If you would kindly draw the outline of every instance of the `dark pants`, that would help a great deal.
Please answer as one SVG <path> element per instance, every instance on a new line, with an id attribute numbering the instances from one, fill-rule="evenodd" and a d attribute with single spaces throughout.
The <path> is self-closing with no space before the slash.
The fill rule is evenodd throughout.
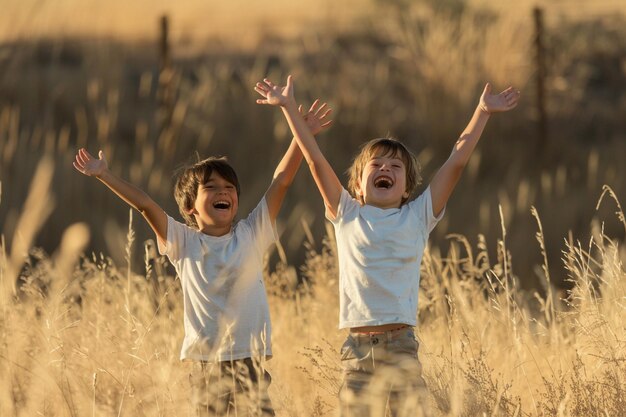
<path id="1" fill-rule="evenodd" d="M 341 360 L 344 373 L 344 380 L 340 393 L 341 417 L 384 417 L 388 412 L 393 416 L 428 416 L 426 386 L 421 374 L 421 365 L 417 358 L 418 344 L 412 328 L 407 327 L 399 330 L 394 330 L 378 334 L 350 334 L 341 349 Z"/>
<path id="2" fill-rule="evenodd" d="M 259 363 L 248 358 L 226 362 L 211 363 L 203 362 L 195 362 L 190 376 L 192 401 L 197 417 L 237 416 L 242 417 L 266 417 L 275 415 L 267 390 L 271 382 L 271 375 L 261 367 Z"/>

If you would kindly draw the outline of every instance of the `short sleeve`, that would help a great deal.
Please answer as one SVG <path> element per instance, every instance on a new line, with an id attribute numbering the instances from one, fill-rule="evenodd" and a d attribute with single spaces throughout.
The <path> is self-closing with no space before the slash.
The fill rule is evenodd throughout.
<path id="1" fill-rule="evenodd" d="M 443 218 L 445 211 L 445 206 L 442 210 L 439 216 L 435 216 L 433 212 L 431 191 L 430 186 L 417 198 L 409 203 L 410 209 L 415 212 L 423 227 L 430 233 L 441 219 Z"/>
<path id="2" fill-rule="evenodd" d="M 265 197 L 263 197 L 259 203 L 244 221 L 249 227 L 256 246 L 262 256 L 270 245 L 278 241 L 278 234 L 276 229 L 276 225 L 271 219 Z"/>
<path id="3" fill-rule="evenodd" d="M 325 212 L 325 216 L 327 220 L 334 224 L 338 224 L 346 215 L 358 207 L 359 203 L 353 198 L 345 188 L 342 188 L 340 199 L 337 210 L 337 213 L 334 219 L 330 217 L 327 211 Z"/>
<path id="4" fill-rule="evenodd" d="M 185 246 L 189 227 L 176 221 L 168 215 L 167 217 L 167 237 L 164 243 L 158 240 L 158 247 L 160 255 L 165 255 L 173 262 L 177 261 L 180 257 L 182 250 Z"/>

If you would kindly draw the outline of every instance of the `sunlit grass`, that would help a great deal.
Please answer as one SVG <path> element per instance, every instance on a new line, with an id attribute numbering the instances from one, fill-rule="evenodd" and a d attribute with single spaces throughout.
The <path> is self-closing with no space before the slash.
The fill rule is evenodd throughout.
<path id="1" fill-rule="evenodd" d="M 485 415 L 500 416 L 618 416 L 626 412 L 624 393 L 626 389 L 626 330 L 622 324 L 626 309 L 626 271 L 619 255 L 623 249 L 600 230 L 584 241 L 568 242 L 563 255 L 565 272 L 571 279 L 572 291 L 557 294 L 545 269 L 546 295 L 522 292 L 507 246 L 506 231 L 503 227 L 496 260 L 490 260 L 483 243 L 474 249 L 463 236 L 453 236 L 448 256 L 443 258 L 427 250 L 422 267 L 418 334 L 420 341 L 420 356 L 429 390 L 427 401 L 435 416 Z M 182 336 L 182 296 L 178 282 L 163 272 L 164 258 L 154 258 L 154 252 L 146 250 L 146 275 L 137 275 L 99 254 L 78 258 L 87 238 L 85 227 L 79 224 L 67 230 L 54 257 L 31 248 L 16 289 L 11 290 L 11 258 L 3 245 L 0 255 L 0 273 L 4 298 L 0 320 L 0 414 L 75 416 L 93 415 L 180 416 L 189 414 L 187 366 L 177 360 Z M 270 392 L 279 416 L 333 416 L 337 407 L 337 393 L 341 379 L 337 350 L 344 335 L 335 329 L 338 311 L 336 256 L 331 235 L 320 253 L 311 251 L 303 268 L 304 284 L 294 287 L 291 267 L 281 263 L 275 272 L 266 274 L 273 324 L 274 359 L 268 363 L 274 379 Z M 607 188 L 604 204 L 616 204 L 618 218 L 625 228 L 624 215 L 613 191 Z M 138 250 L 129 231 L 126 251 Z M 541 224 L 537 216 L 539 247 L 543 251 Z"/>

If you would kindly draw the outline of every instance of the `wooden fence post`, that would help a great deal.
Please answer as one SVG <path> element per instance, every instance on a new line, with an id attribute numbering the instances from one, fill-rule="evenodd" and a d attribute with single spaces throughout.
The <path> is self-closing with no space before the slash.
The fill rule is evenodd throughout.
<path id="1" fill-rule="evenodd" d="M 170 66 L 169 36 L 169 19 L 167 15 L 163 15 L 160 19 L 160 25 L 159 56 L 159 61 L 160 71 L 162 71 Z"/>
<path id="2" fill-rule="evenodd" d="M 535 48 L 536 80 L 536 105 L 538 116 L 538 132 L 536 149 L 539 151 L 544 151 L 548 141 L 548 131 L 545 88 L 546 71 L 544 37 L 543 10 L 536 6 L 533 11 L 535 30 L 535 36 L 534 40 Z"/>
<path id="3" fill-rule="evenodd" d="M 163 139 L 163 134 L 168 131 L 171 124 L 172 118 L 174 101 L 173 82 L 174 73 L 171 64 L 171 57 L 169 33 L 169 16 L 163 15 L 160 19 L 159 24 L 160 28 L 159 45 L 159 53 L 158 86 L 157 95 L 157 123 L 159 131 L 158 134 L 159 145 L 164 146 Z"/>

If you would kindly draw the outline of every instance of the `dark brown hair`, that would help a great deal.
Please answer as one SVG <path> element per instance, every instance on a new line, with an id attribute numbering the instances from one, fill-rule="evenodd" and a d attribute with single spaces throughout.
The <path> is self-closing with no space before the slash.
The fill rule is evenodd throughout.
<path id="1" fill-rule="evenodd" d="M 348 191 L 363 204 L 362 198 L 357 194 L 357 190 L 365 165 L 373 158 L 379 156 L 388 156 L 397 157 L 403 161 L 406 171 L 406 191 L 410 196 L 402 199 L 401 205 L 406 203 L 421 182 L 420 167 L 416 157 L 402 142 L 392 138 L 378 138 L 373 139 L 361 146 L 360 152 L 356 155 L 351 166 L 347 172 L 349 176 Z"/>
<path id="2" fill-rule="evenodd" d="M 198 193 L 198 187 L 208 182 L 211 175 L 214 171 L 221 177 L 235 186 L 238 197 L 240 193 L 240 185 L 235 171 L 225 157 L 210 157 L 193 164 L 184 166 L 178 170 L 174 193 L 174 196 L 179 208 L 180 213 L 188 226 L 196 228 L 198 227 L 196 220 L 188 211 L 193 207 Z"/>

